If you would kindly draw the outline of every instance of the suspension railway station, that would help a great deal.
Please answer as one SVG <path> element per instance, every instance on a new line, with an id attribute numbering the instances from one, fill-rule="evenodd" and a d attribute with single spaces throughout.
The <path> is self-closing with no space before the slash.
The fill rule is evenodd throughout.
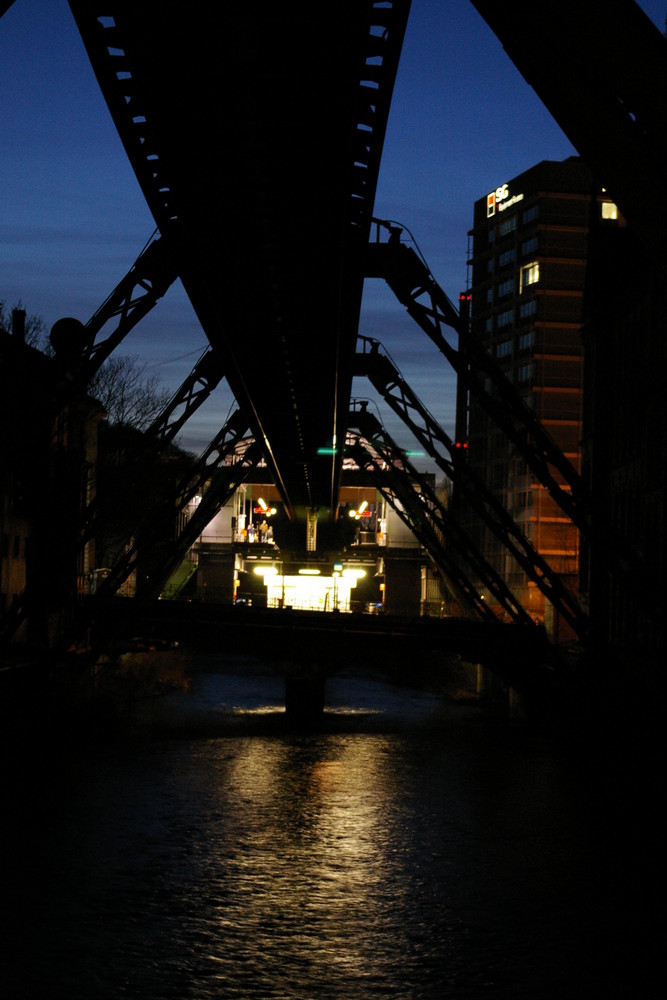
<path id="1" fill-rule="evenodd" d="M 85 648 L 98 656 L 122 600 L 128 628 L 148 602 L 228 609 L 311 613 L 372 622 L 429 619 L 446 644 L 452 620 L 465 620 L 486 649 L 511 641 L 498 625 L 531 638 L 534 661 L 543 659 L 545 624 L 554 654 L 564 638 L 593 662 L 618 663 L 603 682 L 622 688 L 629 663 L 656 664 L 664 653 L 665 421 L 656 380 L 664 365 L 666 203 L 659 197 L 667 154 L 665 41 L 631 0 L 621 2 L 600 46 L 597 5 L 507 3 L 473 2 L 579 152 L 607 201 L 618 206 L 638 251 L 606 246 L 596 257 L 597 311 L 587 322 L 582 435 L 587 462 L 573 464 L 499 361 L 496 341 L 474 334 L 484 312 L 474 291 L 453 304 L 398 225 L 374 218 L 373 205 L 384 135 L 409 8 L 407 0 L 310 8 L 296 33 L 285 11 L 187 9 L 171 3 L 69 2 L 107 106 L 159 232 L 91 319 L 61 319 L 52 330 L 53 357 L 38 356 L 23 344 L 21 315 L 1 338 L 3 461 L 2 641 L 7 651 L 24 641 L 62 657 Z M 225 378 L 238 404 L 205 451 L 148 506 L 109 564 L 95 559 L 109 499 L 95 492 L 96 430 L 104 415 L 86 392 L 90 379 L 179 277 L 210 344 L 187 380 L 143 436 L 132 457 L 137 480 L 149 456 L 166 453 L 187 420 Z M 433 419 L 378 341 L 359 336 L 359 317 L 364 281 L 381 278 L 458 376 L 457 427 L 453 437 Z M 579 538 L 582 581 L 575 586 L 537 545 L 466 452 L 469 414 L 482 414 Z M 419 473 L 373 413 L 352 397 L 352 379 L 364 376 L 415 436 L 447 485 Z M 470 511 L 541 597 L 537 616 L 468 526 Z M 654 446 L 627 457 L 626 437 L 637 437 L 649 410 Z M 550 266 L 535 259 L 525 271 L 526 287 Z M 251 339 L 261 346 L 262 364 L 237 348 Z M 627 483 L 631 483 L 640 517 L 627 518 Z M 225 155 L 211 158 L 213 136 L 225 136 Z M 620 378 L 625 365 L 632 335 L 632 377 Z M 633 301 L 611 299 L 632 281 Z"/>

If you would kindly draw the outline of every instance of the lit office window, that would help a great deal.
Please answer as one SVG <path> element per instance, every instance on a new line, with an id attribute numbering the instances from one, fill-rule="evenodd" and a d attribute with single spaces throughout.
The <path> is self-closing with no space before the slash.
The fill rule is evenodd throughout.
<path id="1" fill-rule="evenodd" d="M 532 262 L 523 266 L 520 273 L 520 291 L 523 292 L 525 288 L 538 282 L 539 280 L 539 262 Z"/>
<path id="2" fill-rule="evenodd" d="M 604 220 L 618 220 L 618 207 L 612 202 L 601 202 L 601 218 Z"/>

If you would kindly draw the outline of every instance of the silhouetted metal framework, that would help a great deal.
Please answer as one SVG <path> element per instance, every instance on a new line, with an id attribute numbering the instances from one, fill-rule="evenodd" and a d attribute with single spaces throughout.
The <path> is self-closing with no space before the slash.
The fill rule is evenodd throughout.
<path id="1" fill-rule="evenodd" d="M 369 244 L 366 268 L 366 276 L 383 278 L 409 313 L 439 349 L 478 404 L 513 443 L 539 481 L 545 486 L 554 500 L 581 531 L 588 532 L 590 525 L 590 510 L 581 477 L 545 429 L 534 412 L 527 404 L 480 341 L 471 334 L 467 324 L 435 280 L 426 264 L 411 248 L 400 242 L 401 228 L 377 219 L 377 241 Z M 458 334 L 458 349 L 449 343 L 445 332 L 448 327 Z M 380 242 L 380 228 L 390 231 L 389 242 Z M 488 392 L 485 383 L 488 379 L 492 387 Z"/>
<path id="2" fill-rule="evenodd" d="M 198 460 L 185 482 L 176 484 L 173 494 L 158 499 L 154 508 L 148 511 L 133 538 L 98 588 L 97 596 L 100 600 L 113 595 L 137 567 L 141 566 L 141 580 L 137 582 L 137 590 L 141 597 L 158 596 L 170 574 L 180 563 L 198 535 L 260 461 L 262 452 L 252 438 L 247 437 L 248 423 L 241 411 L 236 410 Z M 179 524 L 179 516 L 197 494 L 202 497 L 194 517 Z"/>
<path id="3" fill-rule="evenodd" d="M 84 395 L 89 384 L 107 359 L 130 332 L 150 311 L 167 291 L 177 276 L 173 263 L 163 240 L 158 238 L 147 245 L 128 272 L 85 325 L 68 318 L 57 321 L 51 331 L 52 344 L 64 370 L 64 376 L 59 383 L 54 402 L 56 413 L 69 401 Z M 102 339 L 96 339 L 108 324 L 114 324 Z"/>
<path id="4" fill-rule="evenodd" d="M 165 450 L 190 417 L 209 397 L 223 377 L 219 358 L 208 347 L 202 354 L 191 372 L 158 416 L 139 438 L 136 449 L 129 458 L 132 468 L 140 475 L 143 467 L 148 475 L 152 467 L 151 461 Z M 85 543 L 96 534 L 99 528 L 97 521 L 99 506 L 98 497 L 94 496 L 84 511 L 81 541 Z"/>
<path id="5" fill-rule="evenodd" d="M 451 545 L 472 569 L 475 575 L 516 623 L 534 626 L 532 620 L 501 578 L 486 560 L 461 526 L 449 517 L 447 509 L 437 497 L 426 479 L 419 474 L 374 416 L 367 411 L 364 403 L 354 404 L 350 412 L 346 454 L 370 474 L 377 488 L 424 547 L 442 574 L 454 596 L 463 606 L 483 617 L 496 617 L 463 569 L 459 560 L 450 558 L 447 546 Z"/>
<path id="6" fill-rule="evenodd" d="M 147 202 L 213 350 L 219 354 L 233 394 L 245 412 L 291 517 L 303 508 L 336 510 L 363 280 L 359 261 L 367 242 L 386 124 L 410 0 L 358 0 L 354 3 L 291 5 L 187 4 L 173 0 L 70 0 L 70 6 L 111 114 Z"/>
<path id="7" fill-rule="evenodd" d="M 392 409 L 403 421 L 438 466 L 460 489 L 462 498 L 473 508 L 547 598 L 560 612 L 581 639 L 585 638 L 588 628 L 588 621 L 575 598 L 549 564 L 536 550 L 517 523 L 498 499 L 468 465 L 463 449 L 458 448 L 413 392 L 387 353 L 376 340 L 363 337 L 358 339 L 362 350 L 358 355 L 357 374 L 366 376 Z M 450 511 L 448 519 L 450 527 L 455 520 Z"/>
<path id="8" fill-rule="evenodd" d="M 663 196 L 667 158 L 667 40 L 633 0 L 545 0 L 537 5 L 533 0 L 472 0 L 473 4 L 501 42 L 516 67 L 533 88 L 604 188 L 608 191 L 637 235 L 643 239 L 655 260 L 667 268 L 667 204 Z"/>
<path id="9" fill-rule="evenodd" d="M 62 409 L 85 394 L 90 382 L 115 349 L 166 292 L 176 277 L 162 240 L 158 239 L 149 243 L 128 272 L 85 325 L 69 318 L 55 323 L 52 338 L 60 363 L 56 364 L 52 396 L 47 403 L 47 419 L 55 419 Z M 223 376 L 219 357 L 208 348 L 160 414 L 142 436 L 141 446 L 133 457 L 137 467 L 148 453 L 154 456 L 164 450 L 196 410 L 213 392 Z M 24 592 L 17 596 L 2 618 L 0 626 L 0 641 L 9 641 L 25 619 L 30 605 L 30 593 Z M 93 498 L 83 513 L 79 543 L 83 546 L 96 532 L 97 499 Z M 111 324 L 113 328 L 99 341 L 98 334 Z"/>
<path id="10" fill-rule="evenodd" d="M 597 546 L 597 551 L 603 553 L 610 575 L 624 582 L 654 617 L 662 614 L 661 597 L 646 584 L 641 554 L 633 550 L 612 526 L 603 508 L 597 507 L 593 521 L 589 494 L 580 476 L 486 349 L 471 333 L 466 320 L 461 320 L 455 308 L 432 276 L 425 262 L 410 248 L 400 242 L 401 226 L 378 220 L 378 241 L 370 245 L 366 271 L 368 276 L 383 277 L 410 314 L 440 350 L 477 403 L 513 443 L 537 479 L 584 536 Z M 454 330 L 459 335 L 458 350 L 446 339 L 446 328 Z M 387 243 L 378 242 L 381 227 L 391 233 Z M 579 624 L 575 631 L 586 626 L 578 614 Z M 485 383 L 489 379 L 491 391 L 487 391 Z"/>
<path id="11" fill-rule="evenodd" d="M 206 401 L 217 387 L 224 375 L 219 357 L 207 347 L 200 357 L 191 372 L 158 416 L 144 433 L 147 446 L 153 450 L 157 447 L 161 449 L 173 440 L 193 413 Z"/>

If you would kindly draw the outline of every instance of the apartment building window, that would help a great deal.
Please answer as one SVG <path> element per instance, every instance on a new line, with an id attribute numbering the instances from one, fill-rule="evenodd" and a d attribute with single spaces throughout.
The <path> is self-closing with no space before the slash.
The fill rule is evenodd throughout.
<path id="1" fill-rule="evenodd" d="M 497 320 L 497 324 L 498 330 L 512 324 L 514 317 L 514 309 L 509 309 L 502 312 L 498 314 Z"/>
<path id="2" fill-rule="evenodd" d="M 517 380 L 519 383 L 532 381 L 534 365 L 531 363 L 520 366 L 517 370 Z"/>
<path id="3" fill-rule="evenodd" d="M 521 243 L 521 252 L 522 256 L 534 253 L 538 247 L 538 238 L 539 237 L 535 236 Z"/>
<path id="4" fill-rule="evenodd" d="M 524 225 L 531 222 L 538 218 L 539 214 L 539 206 L 535 205 L 524 212 L 522 216 L 522 221 Z"/>
<path id="5" fill-rule="evenodd" d="M 512 248 L 499 255 L 498 261 L 499 267 L 504 267 L 514 262 L 515 258 L 515 248 Z"/>
<path id="6" fill-rule="evenodd" d="M 517 511 L 533 506 L 533 495 L 532 490 L 526 490 L 522 491 L 517 491 L 514 495 L 514 507 Z"/>
<path id="7" fill-rule="evenodd" d="M 522 293 L 525 288 L 538 282 L 540 274 L 538 262 L 534 261 L 523 266 L 520 272 L 520 292 Z"/>
<path id="8" fill-rule="evenodd" d="M 530 331 L 521 335 L 518 342 L 518 349 L 521 351 L 531 349 L 534 345 L 535 339 L 535 335 L 534 331 Z"/>
<path id="9" fill-rule="evenodd" d="M 513 340 L 508 340 L 504 341 L 496 346 L 496 357 L 498 358 L 511 357 L 513 352 Z"/>
<path id="10" fill-rule="evenodd" d="M 618 220 L 618 207 L 612 202 L 601 202 L 601 218 L 604 220 Z"/>
<path id="11" fill-rule="evenodd" d="M 517 226 L 517 216 L 515 215 L 503 220 L 499 228 L 499 237 L 501 238 L 516 230 Z"/>
<path id="12" fill-rule="evenodd" d="M 537 301 L 533 299 L 532 301 L 526 302 L 521 305 L 520 311 L 520 315 L 521 319 L 528 318 L 535 315 L 537 311 Z"/>
<path id="13" fill-rule="evenodd" d="M 506 297 L 514 293 L 514 277 L 503 281 L 499 283 L 497 290 L 498 298 Z"/>

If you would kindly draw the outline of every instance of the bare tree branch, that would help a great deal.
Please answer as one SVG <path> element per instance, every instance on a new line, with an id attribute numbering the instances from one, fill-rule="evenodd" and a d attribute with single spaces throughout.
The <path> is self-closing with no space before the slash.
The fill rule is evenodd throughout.
<path id="1" fill-rule="evenodd" d="M 89 393 L 100 402 L 107 412 L 109 422 L 113 424 L 121 424 L 141 430 L 146 429 L 170 399 L 168 391 L 160 388 L 159 379 L 154 375 L 146 375 L 146 364 L 140 361 L 138 355 L 112 355 L 99 370 L 89 386 Z"/>

